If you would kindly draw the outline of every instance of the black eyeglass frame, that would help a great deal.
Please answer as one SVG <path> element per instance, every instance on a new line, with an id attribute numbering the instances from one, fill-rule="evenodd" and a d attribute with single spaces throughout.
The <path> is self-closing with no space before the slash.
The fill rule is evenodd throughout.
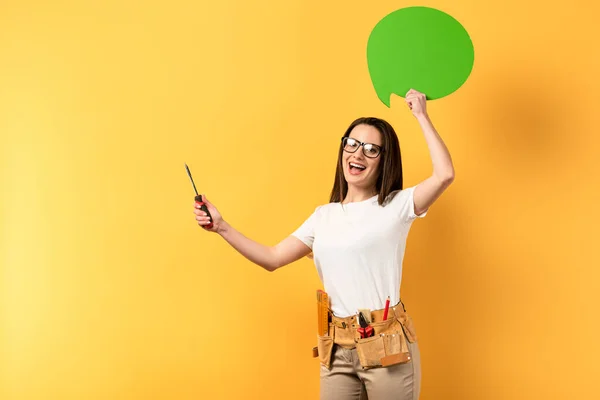
<path id="1" fill-rule="evenodd" d="M 349 136 L 345 136 L 341 138 L 343 151 L 345 151 L 349 153 L 354 153 L 359 150 L 357 149 L 361 147 L 362 147 L 363 156 L 364 155 L 368 158 L 376 158 L 380 156 L 384 151 L 384 147 L 371 143 L 364 143 L 356 139 L 352 138 L 349 137 Z M 365 146 L 367 145 L 374 146 L 374 148 L 378 149 L 378 154 L 375 156 L 371 156 L 367 155 L 365 151 Z M 350 139 L 358 143 L 358 147 L 354 151 L 350 151 L 345 149 L 347 142 Z"/>

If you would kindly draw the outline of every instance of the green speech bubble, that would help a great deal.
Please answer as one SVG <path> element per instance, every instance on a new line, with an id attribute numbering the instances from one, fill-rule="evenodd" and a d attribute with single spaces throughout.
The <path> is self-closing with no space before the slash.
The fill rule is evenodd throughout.
<path id="1" fill-rule="evenodd" d="M 402 97 L 412 88 L 425 94 L 428 99 L 438 99 L 454 92 L 466 81 L 472 70 L 474 61 L 474 47 L 468 33 L 458 21 L 444 12 L 429 7 L 407 7 L 392 12 L 379 21 L 370 34 L 367 46 L 367 59 L 370 76 L 377 96 L 389 108 L 392 93 Z"/>

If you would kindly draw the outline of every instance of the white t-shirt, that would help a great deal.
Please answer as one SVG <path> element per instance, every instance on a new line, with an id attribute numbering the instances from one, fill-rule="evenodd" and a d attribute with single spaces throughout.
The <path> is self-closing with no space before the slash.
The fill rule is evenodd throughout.
<path id="1" fill-rule="evenodd" d="M 338 317 L 346 317 L 357 314 L 359 308 L 380 309 L 385 308 L 385 300 L 389 295 L 391 306 L 399 302 L 403 260 L 407 236 L 412 223 L 417 218 L 425 217 L 427 211 L 418 216 L 414 213 L 413 187 L 390 193 L 386 203 L 382 207 L 378 204 L 376 196 L 364 201 L 346 204 L 330 203 L 316 207 L 312 215 L 292 234 L 313 250 L 314 262 L 325 290 L 330 298 L 332 312 Z"/>

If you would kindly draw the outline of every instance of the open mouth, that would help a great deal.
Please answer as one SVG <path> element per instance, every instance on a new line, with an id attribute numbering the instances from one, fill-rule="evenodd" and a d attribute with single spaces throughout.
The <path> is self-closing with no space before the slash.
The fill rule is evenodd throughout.
<path id="1" fill-rule="evenodd" d="M 354 175 L 357 175 L 363 172 L 366 168 L 367 167 L 359 163 L 351 162 L 349 164 L 349 172 Z"/>

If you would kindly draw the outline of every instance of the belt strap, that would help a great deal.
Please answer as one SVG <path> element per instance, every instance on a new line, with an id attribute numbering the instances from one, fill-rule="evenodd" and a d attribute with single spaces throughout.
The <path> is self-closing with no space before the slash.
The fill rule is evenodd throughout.
<path id="1" fill-rule="evenodd" d="M 337 327 L 345 329 L 349 326 L 358 325 L 357 316 L 355 315 L 350 316 L 346 317 L 338 317 L 332 314 L 332 323 Z M 388 314 L 388 319 L 393 315 L 399 317 L 406 313 L 406 310 L 401 300 L 399 303 L 394 306 L 390 306 Z M 371 315 L 370 317 L 372 322 L 379 322 L 383 321 L 384 309 L 377 310 L 371 310 Z"/>

